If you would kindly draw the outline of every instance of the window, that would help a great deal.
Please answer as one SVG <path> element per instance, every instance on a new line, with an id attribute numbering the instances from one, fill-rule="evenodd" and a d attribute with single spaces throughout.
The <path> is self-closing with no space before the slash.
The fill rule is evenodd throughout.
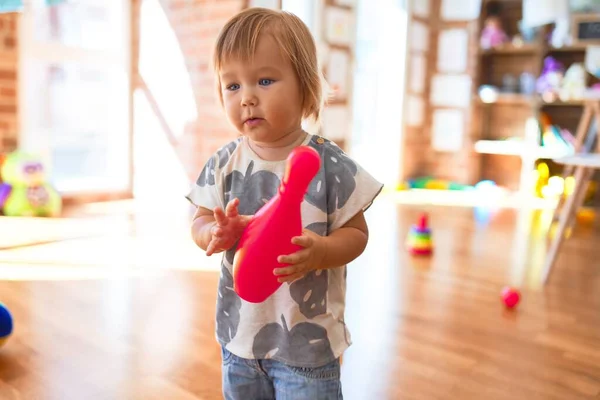
<path id="1" fill-rule="evenodd" d="M 49 171 L 49 179 L 62 194 L 127 192 L 131 191 L 130 154 L 131 145 L 130 122 L 130 10 L 128 1 L 79 0 L 65 2 L 52 6 L 45 6 L 39 1 L 27 4 L 22 16 L 20 27 L 20 91 L 21 95 L 20 103 L 21 149 L 41 155 Z"/>

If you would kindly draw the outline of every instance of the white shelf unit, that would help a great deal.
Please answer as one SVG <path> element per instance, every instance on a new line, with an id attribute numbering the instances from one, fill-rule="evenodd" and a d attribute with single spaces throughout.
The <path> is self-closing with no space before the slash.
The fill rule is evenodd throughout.
<path id="1" fill-rule="evenodd" d="M 475 143 L 474 148 L 475 152 L 482 154 L 489 154 L 515 156 L 538 159 L 548 159 L 557 158 L 572 154 L 570 151 L 562 151 L 554 149 L 550 149 L 536 144 L 531 145 L 524 141 L 518 140 L 480 140 Z"/>
<path id="2" fill-rule="evenodd" d="M 474 145 L 474 151 L 481 154 L 488 154 L 510 156 L 516 156 L 521 158 L 521 165 L 519 189 L 517 196 L 524 200 L 531 200 L 533 196 L 531 190 L 535 182 L 533 180 L 534 177 L 533 172 L 535 168 L 536 161 L 540 159 L 551 159 L 563 157 L 573 153 L 567 149 L 562 150 L 558 149 L 551 149 L 540 146 L 534 138 L 526 139 L 520 140 L 516 139 L 508 140 L 479 140 Z"/>

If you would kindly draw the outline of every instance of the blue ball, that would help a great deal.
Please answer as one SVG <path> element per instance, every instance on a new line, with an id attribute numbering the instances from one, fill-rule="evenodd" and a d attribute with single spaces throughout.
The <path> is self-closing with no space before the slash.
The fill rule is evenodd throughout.
<path id="1" fill-rule="evenodd" d="M 13 327 L 13 320 L 11 314 L 7 308 L 0 302 L 0 340 L 7 338 L 12 333 Z"/>

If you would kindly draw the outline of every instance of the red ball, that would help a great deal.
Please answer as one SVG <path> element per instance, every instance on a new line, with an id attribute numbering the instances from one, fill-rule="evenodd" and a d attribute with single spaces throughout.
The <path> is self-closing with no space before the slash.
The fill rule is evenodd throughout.
<path id="1" fill-rule="evenodd" d="M 518 303 L 520 299 L 520 295 L 519 291 L 513 288 L 509 287 L 505 287 L 502 291 L 502 299 L 506 307 L 510 308 L 514 308 Z"/>

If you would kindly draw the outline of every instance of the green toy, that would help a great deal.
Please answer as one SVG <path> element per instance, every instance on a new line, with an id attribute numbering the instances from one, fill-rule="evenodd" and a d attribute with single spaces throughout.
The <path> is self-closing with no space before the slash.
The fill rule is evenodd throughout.
<path id="1" fill-rule="evenodd" d="M 58 217 L 62 208 L 62 198 L 53 187 L 45 181 L 45 175 L 43 166 L 39 159 L 29 154 L 18 152 L 14 152 L 6 156 L 0 170 L 0 175 L 2 179 L 0 186 L 0 208 L 5 216 L 29 216 Z"/>

